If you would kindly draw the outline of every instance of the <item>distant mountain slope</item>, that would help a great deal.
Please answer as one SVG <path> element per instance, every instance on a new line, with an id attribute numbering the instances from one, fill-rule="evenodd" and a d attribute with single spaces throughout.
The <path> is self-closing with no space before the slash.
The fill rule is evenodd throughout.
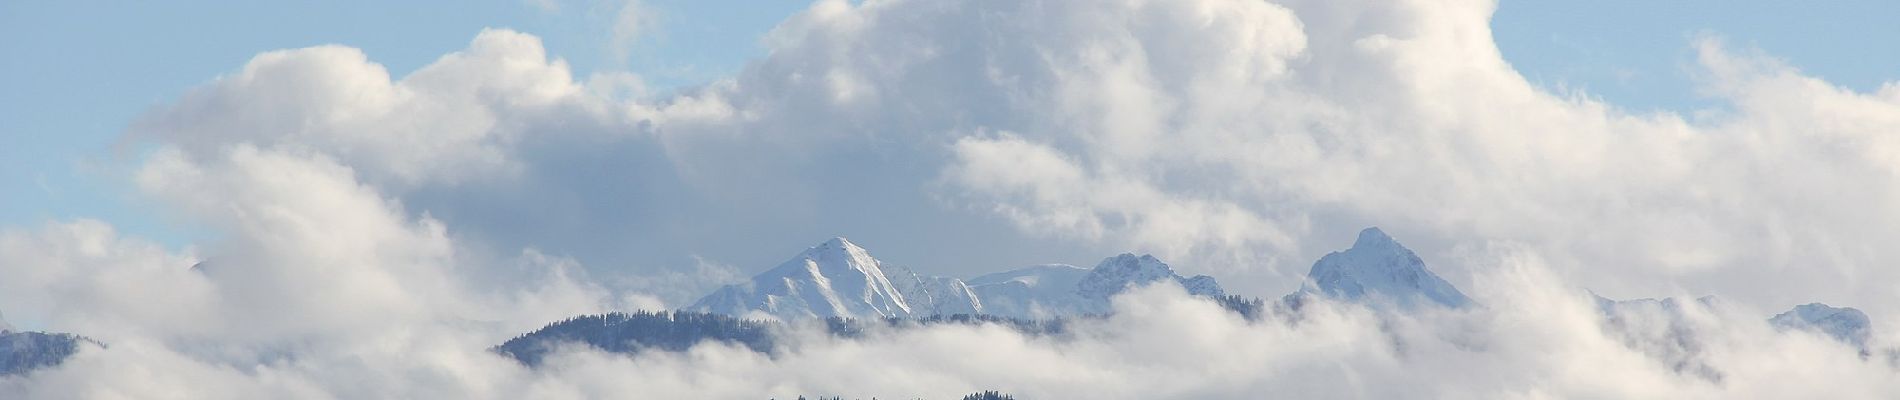
<path id="1" fill-rule="evenodd" d="M 788 322 L 821 317 L 824 333 L 840 338 L 857 338 L 871 329 L 903 329 L 940 324 L 998 324 L 1032 335 L 1065 335 L 1071 322 L 1107 318 L 1112 297 L 1133 287 L 1158 284 L 1180 285 L 1190 294 L 1212 298 L 1216 304 L 1253 322 L 1277 317 L 1298 321 L 1301 303 L 1322 300 L 1360 304 L 1377 309 L 1382 317 L 1419 310 L 1423 307 L 1470 309 L 1477 307 L 1469 297 L 1430 270 L 1417 255 L 1377 228 L 1363 229 L 1350 248 L 1328 254 L 1315 263 L 1302 287 L 1273 306 L 1259 299 L 1228 295 L 1211 276 L 1184 277 L 1152 255 L 1123 254 L 1106 258 L 1091 269 L 1053 263 L 978 276 L 969 280 L 924 275 L 880 262 L 850 241 L 838 237 L 812 248 L 741 285 L 731 285 L 703 298 L 688 311 L 583 316 L 560 322 L 499 345 L 494 350 L 533 366 L 564 344 L 582 345 L 622 354 L 646 351 L 681 351 L 706 341 L 722 341 L 770 354 L 785 346 L 777 336 L 791 327 L 812 327 Z M 1719 304 L 1716 297 L 1613 300 L 1593 295 L 1606 334 L 1681 374 L 1719 383 L 1726 374 L 1710 362 L 1706 344 L 1698 341 L 1710 329 L 1724 329 L 1707 316 Z M 1778 328 L 1816 331 L 1860 348 L 1863 358 L 1876 354 L 1866 346 L 1873 334 L 1867 316 L 1859 311 L 1816 303 L 1803 305 L 1767 320 Z M 1882 350 L 1890 362 L 1900 363 L 1900 350 Z M 744 315 L 771 315 L 780 320 L 744 320 Z"/>
<path id="2" fill-rule="evenodd" d="M 1698 329 L 1705 329 L 1690 319 L 1689 313 L 1714 307 L 1720 301 L 1714 296 L 1703 296 L 1687 302 L 1673 297 L 1661 299 L 1646 298 L 1617 301 L 1593 294 L 1592 296 L 1609 334 L 1619 339 L 1625 346 L 1651 356 L 1677 372 L 1719 382 L 1724 374 L 1705 358 L 1705 345 L 1695 339 L 1700 336 Z"/>
<path id="3" fill-rule="evenodd" d="M 1106 258 L 1095 267 L 1086 269 L 1064 264 L 1039 265 L 979 276 L 970 280 L 970 285 L 984 304 L 986 313 L 1010 317 L 1029 318 L 1106 313 L 1110 311 L 1110 298 L 1132 287 L 1166 282 L 1180 285 L 1191 294 L 1219 298 L 1224 292 L 1214 278 L 1208 276 L 1182 277 L 1166 264 L 1151 255 L 1124 254 Z"/>
<path id="4" fill-rule="evenodd" d="M 1790 310 L 1770 318 L 1769 322 L 1777 328 L 1786 329 L 1811 330 L 1823 333 L 1835 339 L 1865 351 L 1872 334 L 1872 323 L 1866 314 L 1857 309 L 1844 307 L 1833 307 L 1820 303 L 1810 303 L 1797 306 Z"/>
<path id="5" fill-rule="evenodd" d="M 959 314 L 980 314 L 987 307 L 969 285 L 962 280 L 949 277 L 920 275 L 906 268 L 892 267 L 888 271 L 907 303 L 912 305 L 912 316 L 946 315 Z"/>
<path id="6" fill-rule="evenodd" d="M 740 317 L 768 315 L 784 320 L 836 317 L 859 318 L 913 318 L 937 315 L 984 314 L 1023 318 L 1108 313 L 1110 297 L 1130 287 L 1165 282 L 1181 285 L 1191 294 L 1218 297 L 1225 293 L 1215 279 L 1204 275 L 1185 278 L 1151 255 L 1123 254 L 1107 258 L 1091 270 L 1058 264 L 1036 266 L 980 276 L 967 282 L 957 278 L 921 275 L 907 269 L 883 263 L 845 238 L 835 238 L 808 249 L 774 268 L 758 274 L 745 283 L 725 286 L 707 295 L 682 310 L 718 313 Z"/>
<path id="7" fill-rule="evenodd" d="M 1082 311 L 1089 313 L 1105 313 L 1110 311 L 1110 298 L 1132 287 L 1142 286 L 1165 282 L 1181 285 L 1190 294 L 1209 297 L 1224 296 L 1224 292 L 1211 276 L 1201 275 L 1190 278 L 1179 275 L 1170 266 L 1151 255 L 1137 256 L 1129 252 L 1112 257 L 1106 258 L 1077 282 L 1075 292 L 1082 300 Z"/>
<path id="8" fill-rule="evenodd" d="M 540 366 L 547 357 L 565 346 L 582 346 L 617 354 L 634 354 L 649 351 L 683 351 L 706 341 L 721 342 L 742 346 L 756 352 L 771 354 L 783 345 L 780 335 L 790 329 L 789 323 L 767 320 L 751 320 L 720 314 L 684 311 L 617 313 L 580 316 L 552 323 L 541 329 L 518 336 L 490 349 L 530 366 Z M 1003 326 L 1028 335 L 1059 335 L 1067 332 L 1067 319 L 1027 320 L 985 315 L 952 315 L 916 318 L 883 318 L 851 319 L 835 317 L 823 319 L 824 333 L 841 338 L 855 338 L 874 328 L 904 329 L 946 324 L 982 325 L 987 324 Z"/>
<path id="9" fill-rule="evenodd" d="M 1296 306 L 1309 297 L 1326 298 L 1366 304 L 1380 307 L 1391 305 L 1401 309 L 1408 309 L 1423 305 L 1429 305 L 1453 308 L 1464 308 L 1473 305 L 1472 300 L 1449 283 L 1431 271 L 1418 256 L 1376 227 L 1363 229 L 1350 249 L 1328 254 L 1316 262 L 1299 290 L 1286 296 L 1286 302 Z"/>
<path id="10" fill-rule="evenodd" d="M 72 334 L 35 332 L 14 332 L 9 329 L 0 331 L 0 376 L 24 374 L 36 369 L 56 366 L 77 353 L 82 343 L 96 343 L 86 338 Z"/>
<path id="11" fill-rule="evenodd" d="M 546 356 L 562 345 L 583 345 L 614 353 L 631 354 L 646 350 L 683 351 L 703 341 L 717 341 L 738 344 L 759 352 L 768 352 L 774 347 L 771 331 L 775 326 L 765 322 L 746 320 L 719 314 L 684 312 L 659 313 L 638 312 L 580 316 L 553 323 L 539 330 L 522 335 L 495 347 L 495 351 L 528 365 L 539 365 Z"/>
<path id="12" fill-rule="evenodd" d="M 783 319 L 838 317 L 908 317 L 936 314 L 938 309 L 967 312 L 980 312 L 980 305 L 962 282 L 918 276 L 902 268 L 889 268 L 862 248 L 843 238 L 834 238 L 809 249 L 774 268 L 753 277 L 750 282 L 726 286 L 704 297 L 685 309 L 741 316 L 761 312 Z"/>
<path id="13" fill-rule="evenodd" d="M 1047 264 L 982 275 L 971 279 L 967 283 L 983 302 L 986 313 L 997 315 L 1025 318 L 1060 315 L 1069 315 L 1082 308 L 1080 296 L 1076 294 L 1077 285 L 1092 270 L 1065 264 Z"/>

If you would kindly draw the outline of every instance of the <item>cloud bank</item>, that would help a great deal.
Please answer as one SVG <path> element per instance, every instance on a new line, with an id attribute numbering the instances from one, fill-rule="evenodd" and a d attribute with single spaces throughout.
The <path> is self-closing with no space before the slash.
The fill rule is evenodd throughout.
<path id="1" fill-rule="evenodd" d="M 1529 83 L 1501 58 L 1488 29 L 1491 1 L 1126 1 L 1090 4 L 1061 1 L 820 1 L 764 38 L 769 52 L 735 77 L 677 93 L 629 93 L 619 79 L 579 80 L 531 34 L 485 30 L 464 49 L 398 78 L 356 49 L 335 45 L 267 52 L 144 117 L 130 131 L 156 149 L 141 158 L 131 179 L 153 204 L 217 234 L 192 248 L 170 250 L 89 219 L 7 229 L 0 237 L 0 306 L 14 324 L 86 334 L 106 341 L 59 368 L 0 380 L 0 392 L 31 398 L 433 398 L 951 396 L 992 388 L 1028 398 L 1255 397 L 1264 392 L 1337 397 L 1803 397 L 1886 398 L 1899 391 L 1892 367 L 1814 334 L 1775 332 L 1760 319 L 1793 304 L 1819 301 L 1868 309 L 1875 322 L 1900 321 L 1894 261 L 1900 163 L 1900 85 L 1862 94 L 1804 74 L 1784 62 L 1706 37 L 1693 42 L 1704 90 L 1727 106 L 1691 114 L 1627 112 L 1579 93 L 1555 93 Z M 482 349 L 549 321 L 581 313 L 675 306 L 811 240 L 846 233 L 928 273 L 959 274 L 1132 250 L 1157 253 L 1191 273 L 1218 273 L 1233 292 L 1267 296 L 1292 290 L 1309 262 L 1373 223 L 1404 237 L 1489 309 L 1386 321 L 1346 306 L 1297 323 L 1243 321 L 1163 288 L 1123 296 L 1116 315 L 1069 341 L 1020 337 L 998 327 L 936 327 L 841 343 L 818 339 L 776 358 L 722 346 L 628 358 L 576 351 L 545 370 L 527 370 Z M 1692 312 L 1699 358 L 1722 379 L 1680 373 L 1598 319 L 1582 287 L 1617 297 L 1718 293 L 1734 303 Z"/>

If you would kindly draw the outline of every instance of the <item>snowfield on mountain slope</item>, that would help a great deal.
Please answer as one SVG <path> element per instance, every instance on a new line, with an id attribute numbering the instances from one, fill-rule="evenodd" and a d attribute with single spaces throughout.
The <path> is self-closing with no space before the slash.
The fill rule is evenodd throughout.
<path id="1" fill-rule="evenodd" d="M 921 275 L 876 259 L 867 250 L 843 238 L 834 238 L 804 251 L 776 267 L 756 275 L 747 282 L 724 286 L 682 309 L 740 316 L 770 316 L 783 320 L 835 317 L 922 317 L 934 315 L 983 314 L 1024 318 L 1035 318 L 1104 313 L 1109 311 L 1110 297 L 1132 287 L 1168 282 L 1180 285 L 1192 294 L 1213 297 L 1225 294 L 1214 278 L 1203 275 L 1185 278 L 1154 256 L 1127 253 L 1103 259 L 1095 268 L 1084 269 L 1062 264 L 1041 265 L 980 276 L 967 282 L 959 278 Z"/>

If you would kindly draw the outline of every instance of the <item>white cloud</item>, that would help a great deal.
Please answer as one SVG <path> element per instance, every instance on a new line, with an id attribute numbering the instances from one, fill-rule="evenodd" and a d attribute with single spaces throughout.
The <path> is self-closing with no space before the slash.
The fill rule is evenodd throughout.
<path id="1" fill-rule="evenodd" d="M 216 299 L 210 283 L 190 272 L 196 257 L 190 254 L 172 254 L 156 244 L 134 238 L 121 238 L 109 224 L 94 220 L 81 220 L 67 223 L 51 224 L 35 232 L 10 229 L 0 235 L 0 303 L 22 329 L 33 330 L 39 327 L 22 321 L 30 321 L 76 331 L 99 332 L 121 332 L 129 336 L 188 329 L 208 322 L 196 311 Z M 96 318 L 101 314 L 112 314 L 115 318 Z"/>
<path id="2" fill-rule="evenodd" d="M 0 378 L 0 392 L 31 398 L 500 398 L 848 396 L 943 397 L 996 388 L 1027 398 L 1254 398 L 1263 393 L 1336 397 L 1692 398 L 1783 397 L 1885 398 L 1898 391 L 1894 368 L 1811 334 L 1774 332 L 1760 320 L 1783 306 L 1817 300 L 1865 308 L 1879 321 L 1899 321 L 1895 248 L 1900 145 L 1886 128 L 1900 123 L 1900 84 L 1861 94 L 1806 75 L 1783 62 L 1704 39 L 1695 43 L 1706 89 L 1729 106 L 1692 115 L 1634 114 L 1585 97 L 1555 94 L 1530 84 L 1501 58 L 1488 32 L 1491 1 L 1125 1 L 1107 2 L 820 1 L 766 38 L 770 52 L 734 78 L 656 100 L 638 100 L 639 77 L 604 73 L 580 82 L 530 34 L 484 30 L 466 48 L 399 79 L 355 49 L 336 45 L 268 52 L 151 114 L 133 128 L 156 144 L 133 179 L 153 202 L 218 234 L 190 249 L 170 250 L 89 219 L 0 234 L 0 306 L 18 321 L 105 339 L 65 366 L 24 378 Z M 1296 286 L 1297 272 L 1357 229 L 1374 223 L 1398 234 L 1491 309 L 1382 322 L 1362 310 L 1324 306 L 1302 323 L 1247 323 L 1165 288 L 1119 298 L 1117 317 L 1080 325 L 1077 339 L 1026 338 L 994 327 L 943 327 L 879 334 L 858 342 L 810 338 L 792 352 L 769 358 L 727 345 L 627 358 L 578 352 L 531 371 L 482 350 L 546 322 L 580 313 L 680 305 L 702 289 L 776 260 L 812 240 L 846 232 L 952 274 L 967 275 L 1057 257 L 1155 251 L 1184 269 L 1217 271 L 1237 292 L 1269 296 Z M 1578 285 L 1616 297 L 1715 292 L 1736 303 L 1693 311 L 1697 357 L 1723 377 L 1718 383 L 1679 373 L 1602 325 Z"/>
<path id="3" fill-rule="evenodd" d="M 1199 246 L 1217 246 L 1226 250 L 1265 243 L 1286 245 L 1293 241 L 1279 226 L 1233 204 L 1173 195 L 1140 180 L 1118 176 L 1092 176 L 1082 167 L 1048 146 L 1030 143 L 1018 136 L 1005 133 L 993 138 L 965 137 L 953 145 L 957 163 L 946 171 L 946 177 L 955 185 L 1012 200 L 995 204 L 995 211 L 1009 217 L 1022 230 L 1058 235 L 1073 235 L 1088 240 L 1101 240 L 1112 231 L 1141 246 L 1173 254 L 1191 254 Z"/>
<path id="4" fill-rule="evenodd" d="M 600 104 L 581 104 L 583 88 L 572 80 L 566 64 L 559 60 L 549 61 L 536 37 L 511 31 L 489 30 L 479 34 L 466 50 L 448 55 L 396 82 L 381 65 L 370 62 L 360 50 L 341 46 L 325 46 L 268 52 L 253 58 L 241 71 L 191 91 L 176 103 L 146 117 L 134 130 L 177 145 L 195 155 L 211 154 L 237 143 L 318 150 L 358 167 L 373 180 L 397 185 L 475 179 L 487 174 L 508 174 L 519 168 L 510 148 L 525 135 L 558 133 L 530 131 L 542 115 L 571 112 L 563 117 L 586 118 L 587 110 Z"/>
<path id="5" fill-rule="evenodd" d="M 822 3 L 773 35 L 774 52 L 729 84 L 706 90 L 739 111 L 725 124 L 658 127 L 675 159 L 699 182 L 794 182 L 854 169 L 864 185 L 889 187 L 939 172 L 945 197 L 1006 218 L 1027 233 L 1158 253 L 1192 269 L 1211 269 L 1242 278 L 1248 292 L 1288 289 L 1307 264 L 1336 245 L 1353 230 L 1375 223 L 1413 239 L 1429 257 L 1443 259 L 1494 238 L 1526 242 L 1571 265 L 1590 266 L 1585 283 L 1617 294 L 1732 293 L 1757 306 L 1794 304 L 1816 295 L 1894 315 L 1892 293 L 1880 284 L 1837 290 L 1843 281 L 1900 281 L 1883 262 L 1899 255 L 1880 244 L 1896 235 L 1891 187 L 1893 147 L 1881 129 L 1898 116 L 1892 93 L 1853 93 L 1759 56 L 1738 55 L 1711 41 L 1696 43 L 1713 93 L 1734 107 L 1689 118 L 1670 113 L 1633 114 L 1592 99 L 1551 93 L 1524 80 L 1499 55 L 1488 30 L 1489 2 L 1367 4 L 1299 2 L 1129 2 L 1075 9 L 1063 2 L 1017 2 L 1009 4 Z M 843 148 L 899 156 L 866 160 Z M 759 196 L 758 192 L 732 188 L 721 195 Z M 797 191 L 771 185 L 759 192 Z"/>
<path id="6" fill-rule="evenodd" d="M 1074 323 L 1071 336 L 1027 337 L 997 326 L 948 326 L 896 331 L 875 330 L 861 340 L 837 340 L 807 329 L 786 352 L 767 357 L 741 347 L 707 343 L 683 353 L 650 353 L 629 357 L 573 349 L 533 371 L 484 350 L 511 328 L 448 318 L 408 320 L 372 309 L 346 310 L 388 323 L 279 348 L 287 353 L 230 353 L 242 339 L 228 329 L 194 335 L 213 341 L 166 340 L 163 333 L 113 334 L 110 348 L 89 347 L 67 364 L 23 378 L 0 379 L 0 392 L 27 398 L 358 398 L 362 397 L 585 398 L 629 396 L 747 398 L 832 394 L 860 397 L 952 397 L 980 389 L 998 389 L 1027 398 L 1255 398 L 1261 393 L 1317 397 L 1505 397 L 1518 398 L 1651 397 L 1693 398 L 1778 397 L 1882 398 L 1896 390 L 1895 369 L 1882 357 L 1862 360 L 1853 349 L 1815 334 L 1775 331 L 1752 309 L 1691 308 L 1686 340 L 1700 343 L 1696 361 L 1720 373 L 1720 382 L 1676 370 L 1671 362 L 1602 322 L 1585 293 L 1551 273 L 1535 254 L 1511 250 L 1498 252 L 1469 292 L 1492 307 L 1465 312 L 1439 312 L 1382 321 L 1367 309 L 1314 302 L 1298 323 L 1278 318 L 1252 323 L 1170 285 L 1157 285 L 1116 298 L 1113 318 Z M 1629 318 L 1639 340 L 1677 341 L 1661 309 L 1645 309 Z M 269 298 L 232 296 L 210 304 L 222 313 L 244 308 L 270 309 Z M 343 300 L 359 292 L 293 292 L 309 299 Z M 543 301 L 562 297 L 530 292 L 510 300 Z M 312 327 L 303 332 L 277 332 L 284 338 L 328 329 Z M 61 232 L 48 231 L 46 240 L 60 240 Z"/>

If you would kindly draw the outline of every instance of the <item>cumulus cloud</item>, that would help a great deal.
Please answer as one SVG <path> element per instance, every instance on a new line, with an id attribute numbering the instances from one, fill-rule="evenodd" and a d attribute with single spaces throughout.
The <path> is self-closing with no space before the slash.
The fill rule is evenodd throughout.
<path id="1" fill-rule="evenodd" d="M 173 104 L 145 117 L 132 130 L 155 137 L 195 156 L 213 154 L 237 143 L 317 150 L 355 166 L 373 181 L 395 185 L 467 180 L 487 174 L 509 174 L 520 168 L 516 159 L 509 154 L 530 119 L 556 109 L 585 109 L 582 87 L 573 81 L 564 62 L 548 60 L 538 38 L 513 31 L 489 30 L 479 34 L 466 50 L 448 55 L 398 81 L 392 81 L 387 70 L 371 61 L 358 49 L 335 45 L 268 52 L 254 57 L 241 70 L 193 90 Z"/>
<path id="2" fill-rule="evenodd" d="M 1017 135 L 1003 134 L 995 138 L 966 137 L 958 140 L 952 149 L 958 162 L 945 171 L 946 178 L 957 186 L 990 195 L 1014 200 L 994 203 L 994 211 L 1009 217 L 1022 230 L 1059 236 L 1068 235 L 1088 240 L 1101 240 L 1113 233 L 1167 254 L 1193 254 L 1197 246 L 1216 246 L 1224 250 L 1264 244 L 1290 244 L 1292 240 L 1280 225 L 1236 204 L 1177 196 L 1141 180 L 1117 174 L 1094 174 L 1051 147 L 1030 143 Z"/>
<path id="3" fill-rule="evenodd" d="M 1572 276 L 1611 294 L 1754 293 L 1738 300 L 1762 306 L 1796 303 L 1823 291 L 1830 301 L 1878 308 L 1895 300 L 1884 285 L 1837 289 L 1844 281 L 1894 282 L 1880 238 L 1893 237 L 1889 192 L 1874 183 L 1892 180 L 1882 126 L 1893 114 L 1891 89 L 1860 94 L 1808 76 L 1774 59 L 1704 38 L 1693 43 L 1709 94 L 1728 104 L 1690 114 L 1632 113 L 1581 94 L 1554 93 L 1525 81 L 1499 54 L 1487 26 L 1493 3 L 1480 1 L 1378 3 L 1193 1 L 1174 4 L 1132 1 L 1107 6 L 1046 2 L 928 4 L 831 1 L 787 21 L 766 40 L 773 51 L 736 77 L 642 109 L 684 186 L 736 208 L 851 216 L 821 222 L 858 232 L 858 213 L 911 203 L 911 213 L 876 214 L 876 220 L 959 228 L 901 235 L 926 243 L 990 237 L 937 217 L 946 208 L 991 215 L 1013 227 L 1010 243 L 1083 243 L 1078 250 L 1036 252 L 1042 257 L 1080 258 L 1079 253 L 1136 249 L 1157 253 L 1189 269 L 1233 275 L 1244 292 L 1273 292 L 1297 286 L 1298 273 L 1336 241 L 1367 225 L 1380 225 L 1413 239 L 1427 256 L 1451 257 L 1494 239 L 1528 242 L 1578 272 Z M 923 271 L 936 273 L 942 262 L 925 255 Z M 1020 245 L 983 243 L 1010 255 Z M 1470 272 L 1452 267 L 1455 282 Z"/>
<path id="4" fill-rule="evenodd" d="M 1900 147 L 1887 129 L 1900 121 L 1900 87 L 1859 93 L 1804 74 L 1787 63 L 1706 37 L 1693 43 L 1705 90 L 1727 105 L 1691 114 L 1629 112 L 1582 95 L 1552 93 L 1529 83 L 1500 56 L 1488 30 L 1491 1 L 867 1 L 821 0 L 765 37 L 769 52 L 735 77 L 668 95 L 631 97 L 613 88 L 640 86 L 636 76 L 577 78 L 531 34 L 491 29 L 436 62 L 398 78 L 354 48 L 335 45 L 267 52 L 146 116 L 130 129 L 154 145 L 131 179 L 154 205 L 216 232 L 206 243 L 171 250 L 88 219 L 0 232 L 0 306 L 15 323 L 102 338 L 65 366 L 0 381 L 0 392 L 30 398 L 515 398 L 844 396 L 948 397 L 991 388 L 1030 398 L 1253 398 L 1265 393 L 1339 397 L 1892 397 L 1894 367 L 1815 334 L 1773 331 L 1761 319 L 1788 305 L 1817 301 L 1867 308 L 1876 321 L 1900 321 L 1894 246 Z M 1117 299 L 1114 317 L 1079 324 L 1074 337 L 1026 337 L 1001 328 L 954 326 L 883 332 L 852 342 L 809 335 L 783 355 L 719 345 L 629 357 L 575 350 L 534 371 L 483 350 L 508 337 L 573 314 L 672 306 L 821 238 L 845 233 L 922 272 L 964 276 L 1027 263 L 1084 261 L 1121 251 L 1155 252 L 1192 273 L 1215 272 L 1232 291 L 1267 296 L 1293 289 L 1306 265 L 1373 223 L 1404 237 L 1488 308 L 1402 317 L 1324 303 L 1301 320 L 1249 322 L 1167 287 L 1136 291 Z M 1654 343 L 1673 339 L 1673 316 L 1630 317 L 1624 325 L 1604 324 L 1582 286 L 1616 298 L 1714 292 L 1734 301 L 1688 311 L 1694 361 L 1717 376 L 1680 372 Z"/>
<path id="5" fill-rule="evenodd" d="M 1837 289 L 1845 281 L 1894 282 L 1880 238 L 1894 237 L 1887 181 L 1892 179 L 1885 128 L 1893 115 L 1891 90 L 1860 94 L 1802 74 L 1783 63 L 1708 40 L 1694 42 L 1710 93 L 1730 106 L 1695 114 L 1631 113 L 1588 97 L 1549 92 L 1526 81 L 1499 54 L 1488 30 L 1490 3 L 1202 2 L 1129 2 L 1103 7 L 1038 2 L 926 4 L 823 2 L 773 34 L 774 52 L 731 82 L 688 98 L 724 100 L 738 116 L 712 124 L 661 123 L 656 129 L 692 179 L 732 183 L 763 169 L 772 182 L 801 182 L 810 174 L 853 176 L 855 183 L 884 187 L 935 173 L 942 198 L 1003 217 L 1024 233 L 1153 251 L 1193 268 L 1244 276 L 1250 292 L 1292 287 L 1306 263 L 1329 250 L 1332 242 L 1305 238 L 1348 237 L 1351 230 L 1374 223 L 1422 240 L 1428 255 L 1451 255 L 1494 239 L 1528 242 L 1568 265 L 1588 266 L 1587 283 L 1627 296 L 1684 292 L 1776 293 L 1742 299 L 1760 305 L 1798 303 L 1796 296 L 1824 292 L 1835 301 L 1879 307 L 1894 300 L 1884 285 Z M 740 141 L 759 141 L 796 152 L 786 157 Z M 887 160 L 860 158 L 865 153 L 907 155 Z"/>

